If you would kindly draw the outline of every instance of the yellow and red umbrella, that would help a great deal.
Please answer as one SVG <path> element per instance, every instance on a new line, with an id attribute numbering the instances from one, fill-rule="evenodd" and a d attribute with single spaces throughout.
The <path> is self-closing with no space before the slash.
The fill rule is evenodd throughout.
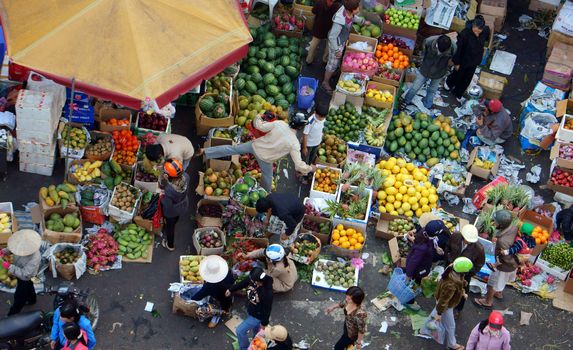
<path id="1" fill-rule="evenodd" d="M 139 108 L 142 100 L 148 98 L 155 99 L 160 106 L 164 105 L 245 56 L 252 39 L 237 0 L 0 0 L 0 15 L 7 45 L 7 54 L 13 63 L 41 73 L 62 84 L 70 86 L 73 78 L 77 90 L 134 108 Z"/>

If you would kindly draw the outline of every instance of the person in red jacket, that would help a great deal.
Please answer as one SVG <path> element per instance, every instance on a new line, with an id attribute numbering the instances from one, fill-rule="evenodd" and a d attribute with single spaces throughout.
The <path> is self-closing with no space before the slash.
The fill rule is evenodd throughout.
<path id="1" fill-rule="evenodd" d="M 327 38 L 328 34 L 333 22 L 332 19 L 334 15 L 341 5 L 337 0 L 317 0 L 312 8 L 312 12 L 315 16 L 312 31 L 312 39 L 310 42 L 306 59 L 306 63 L 310 65 L 313 63 L 318 45 Z M 326 63 L 328 58 L 328 40 L 322 57 L 323 62 Z"/>

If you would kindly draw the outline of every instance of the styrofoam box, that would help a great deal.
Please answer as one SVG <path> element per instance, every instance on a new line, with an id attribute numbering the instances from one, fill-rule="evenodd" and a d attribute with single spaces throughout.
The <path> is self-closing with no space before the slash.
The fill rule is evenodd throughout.
<path id="1" fill-rule="evenodd" d="M 58 118 L 52 119 L 37 119 L 26 117 L 22 117 L 17 120 L 17 130 L 33 131 L 38 132 L 53 134 L 57 128 L 59 119 Z"/>
<path id="2" fill-rule="evenodd" d="M 34 153 L 46 155 L 50 155 L 54 153 L 56 145 L 56 140 L 54 136 L 53 142 L 48 143 L 44 143 L 32 141 L 23 140 L 18 137 L 18 148 L 20 152 L 29 153 Z"/>
<path id="3" fill-rule="evenodd" d="M 337 185 L 337 189 L 336 189 L 335 193 L 328 193 L 316 190 L 314 190 L 315 179 L 315 175 L 313 175 L 310 191 L 309 198 L 321 198 L 327 200 L 336 200 L 337 198 L 338 191 L 340 190 L 340 185 Z M 339 176 L 342 176 L 342 170 L 340 169 L 321 165 L 317 165 L 318 168 L 325 169 L 327 168 L 333 170 L 337 171 L 339 174 Z"/>
<path id="4" fill-rule="evenodd" d="M 18 124 L 28 121 L 53 121 L 58 120 L 62 110 L 58 110 L 57 106 L 51 93 L 27 90 L 20 90 L 15 106 L 16 116 Z"/>
<path id="5" fill-rule="evenodd" d="M 134 206 L 132 212 L 127 212 L 118 208 L 110 203 L 109 206 L 109 216 L 117 220 L 118 222 L 123 223 L 130 222 L 134 217 L 138 208 L 141 197 L 141 190 L 129 184 L 124 182 L 123 184 L 129 188 L 137 190 L 137 198 Z M 117 185 L 113 191 L 112 196 L 112 200 L 115 195 L 117 187 Z"/>
<path id="6" fill-rule="evenodd" d="M 48 144 L 54 143 L 55 134 L 55 129 L 50 132 L 40 131 L 42 132 L 35 131 L 31 131 L 24 129 L 20 129 L 17 127 L 16 129 L 18 137 L 18 141 L 23 141 Z"/>
<path id="7" fill-rule="evenodd" d="M 563 281 L 567 279 L 568 273 L 568 271 L 566 271 L 558 267 L 559 266 L 552 265 L 548 262 L 539 257 L 536 259 L 535 255 L 530 258 L 530 261 L 535 262 L 535 265 L 539 266 L 542 270 L 543 271 Z"/>
<path id="8" fill-rule="evenodd" d="M 573 142 L 573 130 L 569 130 L 564 127 L 565 123 L 567 119 L 573 119 L 573 115 L 565 114 L 562 119 L 558 130 L 556 136 L 557 139 L 562 141 L 569 142 Z"/>
<path id="9" fill-rule="evenodd" d="M 51 155 L 42 154 L 38 153 L 34 153 L 20 152 L 19 155 L 20 162 L 27 163 L 32 163 L 36 164 L 41 165 L 53 166 L 55 159 L 55 148 L 54 148 Z"/>
<path id="10" fill-rule="evenodd" d="M 360 220 L 348 218 L 341 218 L 336 216 L 333 220 L 334 227 L 339 223 L 346 225 L 349 223 L 356 223 L 361 228 L 362 232 L 366 232 L 366 229 L 371 210 L 373 191 L 372 189 L 365 189 L 368 193 L 368 204 L 366 212 L 365 219 L 364 220 Z M 340 202 L 341 192 L 342 191 L 338 191 L 337 202 Z M 356 189 L 356 186 L 351 186 L 351 189 Z"/>
<path id="11" fill-rule="evenodd" d="M 44 165 L 32 163 L 24 163 L 20 161 L 19 166 L 19 171 L 24 172 L 31 173 L 48 176 L 52 176 L 53 173 L 54 165 Z"/>

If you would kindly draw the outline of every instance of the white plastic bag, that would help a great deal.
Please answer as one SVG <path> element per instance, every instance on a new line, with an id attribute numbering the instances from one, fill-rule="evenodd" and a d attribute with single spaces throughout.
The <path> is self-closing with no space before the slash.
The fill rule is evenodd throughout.
<path id="1" fill-rule="evenodd" d="M 531 141 L 532 140 L 540 141 L 544 138 L 552 133 L 551 126 L 559 121 L 552 115 L 548 113 L 544 113 L 530 112 L 525 118 L 524 125 L 521 131 L 521 135 Z"/>

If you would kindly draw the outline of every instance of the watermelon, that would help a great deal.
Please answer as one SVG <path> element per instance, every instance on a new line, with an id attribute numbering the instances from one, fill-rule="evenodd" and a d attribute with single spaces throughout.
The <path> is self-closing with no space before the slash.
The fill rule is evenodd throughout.
<path id="1" fill-rule="evenodd" d="M 272 63 L 268 62 L 265 62 L 261 67 L 264 72 L 271 73 L 273 72 L 275 67 L 274 66 Z"/>
<path id="2" fill-rule="evenodd" d="M 292 78 L 296 78 L 297 77 L 299 73 L 297 69 L 295 67 L 291 66 L 287 66 L 286 68 L 285 66 L 285 71 L 288 76 Z"/>
<path id="3" fill-rule="evenodd" d="M 266 99 L 266 101 L 272 105 L 274 105 L 275 101 L 275 99 L 271 96 L 267 96 Z"/>
<path id="4" fill-rule="evenodd" d="M 281 66 L 286 67 L 290 65 L 290 60 L 288 56 L 282 56 L 280 59 L 280 65 L 283 65 Z"/>
<path id="5" fill-rule="evenodd" d="M 247 74 L 243 72 L 240 72 L 237 76 L 237 78 L 241 79 L 245 79 L 247 78 Z"/>
<path id="6" fill-rule="evenodd" d="M 263 36 L 262 39 L 263 41 L 270 40 L 275 40 L 275 35 L 271 32 L 267 30 L 268 31 L 265 31 Z M 262 31 L 264 28 L 260 27 Z"/>
<path id="7" fill-rule="evenodd" d="M 235 85 L 238 90 L 243 90 L 245 86 L 246 81 L 242 78 L 238 78 L 235 82 Z"/>
<path id="8" fill-rule="evenodd" d="M 276 80 L 274 75 L 271 73 L 267 73 L 263 76 L 263 80 L 264 84 L 268 85 L 273 84 L 274 81 Z"/>
<path id="9" fill-rule="evenodd" d="M 214 105 L 213 99 L 211 98 L 203 98 L 199 103 L 200 110 L 204 113 L 208 113 L 209 112 L 213 109 Z"/>
<path id="10" fill-rule="evenodd" d="M 250 46 L 252 47 L 249 47 L 248 53 L 248 57 L 250 58 L 255 57 L 256 54 L 258 50 L 258 48 L 254 46 Z"/>
<path id="11" fill-rule="evenodd" d="M 225 111 L 225 106 L 221 103 L 215 103 L 212 110 L 212 117 L 215 118 L 223 118 L 227 116 L 226 112 Z"/>
<path id="12" fill-rule="evenodd" d="M 293 104 L 295 101 L 295 95 L 291 93 L 291 95 L 290 93 L 287 97 L 287 101 L 290 103 L 288 104 Z"/>
<path id="13" fill-rule="evenodd" d="M 275 104 L 277 107 L 281 107 L 284 110 L 288 110 L 289 106 L 290 105 L 288 101 L 284 99 L 280 99 L 282 100 L 276 100 Z"/>
<path id="14" fill-rule="evenodd" d="M 267 59 L 270 60 L 275 60 L 277 56 L 276 50 L 274 48 L 270 48 L 267 53 Z"/>
<path id="15" fill-rule="evenodd" d="M 256 93 L 264 98 L 268 97 L 267 96 L 267 94 L 264 89 L 260 88 L 262 89 L 258 89 Z"/>
<path id="16" fill-rule="evenodd" d="M 252 65 L 247 67 L 247 73 L 251 74 L 258 73 L 260 72 L 258 71 L 260 71 L 258 66 L 257 66 Z M 287 68 L 289 68 L 288 66 Z M 287 73 L 288 75 L 288 72 Z"/>
<path id="17" fill-rule="evenodd" d="M 260 83 L 263 79 L 262 75 L 261 74 L 257 72 L 257 73 L 251 75 L 251 80 L 256 84 Z"/>
<path id="18" fill-rule="evenodd" d="M 293 89 L 293 86 L 291 82 L 283 84 L 281 90 L 283 94 L 287 96 L 292 93 Z"/>
<path id="19" fill-rule="evenodd" d="M 286 100 L 286 98 L 284 94 L 283 95 L 281 91 L 278 95 L 274 96 L 275 98 L 275 100 L 279 100 L 283 99 Z"/>
<path id="20" fill-rule="evenodd" d="M 289 46 L 289 43 L 288 38 L 284 37 L 285 38 L 281 37 L 278 40 L 277 38 L 276 45 L 279 47 L 284 48 Z"/>
<path id="21" fill-rule="evenodd" d="M 252 58 L 248 58 L 247 62 L 246 62 L 248 66 L 257 66 L 258 64 L 258 59 L 254 57 L 250 57 Z"/>
<path id="22" fill-rule="evenodd" d="M 275 76 L 276 77 L 281 77 L 279 76 L 284 75 L 284 67 L 280 65 L 276 65 L 273 73 Z"/>
<path id="23" fill-rule="evenodd" d="M 266 87 L 266 91 L 269 95 L 274 96 L 278 95 L 280 90 L 279 89 L 276 85 L 269 85 Z"/>
<path id="24" fill-rule="evenodd" d="M 268 39 L 264 41 L 263 44 L 265 47 L 272 48 L 276 46 L 276 43 L 274 39 Z"/>
<path id="25" fill-rule="evenodd" d="M 278 84 L 282 85 L 281 86 L 287 83 L 290 83 L 291 81 L 291 80 L 288 76 L 283 74 L 278 77 Z M 276 73 L 276 68 L 275 71 Z"/>
<path id="26" fill-rule="evenodd" d="M 267 57 L 266 53 L 262 50 L 259 50 L 256 55 L 255 57 L 259 59 L 261 59 L 265 60 Z"/>
<path id="27" fill-rule="evenodd" d="M 250 93 L 253 94 L 255 94 L 257 90 L 257 88 L 256 84 L 252 81 L 246 81 L 245 86 L 245 90 Z"/>

